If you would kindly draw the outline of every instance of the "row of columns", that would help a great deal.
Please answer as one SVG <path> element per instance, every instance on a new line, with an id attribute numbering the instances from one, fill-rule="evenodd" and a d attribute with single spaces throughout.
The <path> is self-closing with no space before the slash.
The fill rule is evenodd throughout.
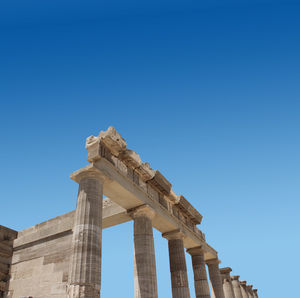
<path id="1" fill-rule="evenodd" d="M 104 181 L 100 172 L 91 166 L 87 169 L 76 172 L 71 176 L 79 185 L 78 197 L 73 229 L 72 247 L 68 285 L 68 297 L 77 298 L 86 297 L 91 298 L 100 297 L 101 277 L 102 206 L 103 188 Z M 155 213 L 149 206 L 141 206 L 134 210 L 130 214 L 134 222 L 134 270 L 135 298 L 158 298 L 154 243 L 152 223 Z M 245 282 L 239 282 L 238 276 L 230 277 L 230 268 L 219 269 L 220 260 L 214 259 L 205 262 L 203 248 L 197 247 L 186 250 L 191 255 L 194 275 L 194 281 L 196 298 L 221 298 L 253 298 L 258 297 L 256 291 L 252 290 L 252 286 L 247 286 Z M 172 298 L 190 298 L 184 244 L 183 240 L 184 236 L 181 231 L 175 230 L 161 235 L 168 240 L 169 257 L 171 277 L 172 293 Z M 206 270 L 206 264 L 208 268 L 211 285 L 211 296 Z"/>
<path id="2" fill-rule="evenodd" d="M 237 275 L 231 276 L 230 273 L 233 270 L 229 267 L 225 267 L 227 268 L 221 268 L 220 271 L 223 284 L 223 287 L 225 298 L 256 298 L 258 297 L 257 293 L 257 289 L 252 289 L 253 285 L 246 285 L 246 281 L 239 281 L 239 276 Z"/>

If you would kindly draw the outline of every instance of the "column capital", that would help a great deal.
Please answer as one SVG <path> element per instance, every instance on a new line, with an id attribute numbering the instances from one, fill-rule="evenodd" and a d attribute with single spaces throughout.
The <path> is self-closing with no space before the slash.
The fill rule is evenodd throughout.
<path id="1" fill-rule="evenodd" d="M 237 275 L 233 275 L 232 277 L 231 275 L 231 280 L 239 280 L 239 277 L 241 276 Z"/>
<path id="2" fill-rule="evenodd" d="M 230 274 L 231 271 L 232 273 L 232 269 L 229 267 L 223 267 L 225 268 L 220 268 L 220 273 L 223 274 Z"/>
<path id="3" fill-rule="evenodd" d="M 257 294 L 258 290 L 259 289 L 253 289 L 253 292 Z"/>
<path id="4" fill-rule="evenodd" d="M 247 285 L 247 288 L 250 290 L 252 290 L 253 285 Z"/>
<path id="5" fill-rule="evenodd" d="M 99 170 L 92 164 L 90 164 L 72 173 L 70 176 L 71 179 L 78 183 L 80 183 L 81 180 L 85 178 L 92 178 L 97 179 L 103 183 L 106 178 L 107 180 L 107 177 Z"/>
<path id="6" fill-rule="evenodd" d="M 217 258 L 213 258 L 215 259 L 210 259 L 205 261 L 207 265 L 212 265 L 216 264 L 217 265 L 221 264 L 221 261 Z"/>
<path id="7" fill-rule="evenodd" d="M 187 253 L 188 253 L 193 256 L 194 255 L 200 255 L 204 254 L 205 250 L 204 252 L 203 246 L 199 246 L 195 247 L 187 249 Z"/>
<path id="8" fill-rule="evenodd" d="M 168 240 L 175 240 L 179 239 L 183 240 L 185 237 L 184 233 L 179 229 L 177 229 L 175 230 L 163 233 L 162 236 L 163 237 L 167 239 Z"/>
<path id="9" fill-rule="evenodd" d="M 246 286 L 247 282 L 245 281 L 240 281 L 240 283 L 241 285 Z"/>
<path id="10" fill-rule="evenodd" d="M 156 213 L 155 212 L 152 208 L 147 205 L 142 205 L 137 207 L 133 209 L 132 209 L 128 212 L 130 216 L 134 219 L 140 217 L 146 217 L 152 220 L 155 216 Z"/>

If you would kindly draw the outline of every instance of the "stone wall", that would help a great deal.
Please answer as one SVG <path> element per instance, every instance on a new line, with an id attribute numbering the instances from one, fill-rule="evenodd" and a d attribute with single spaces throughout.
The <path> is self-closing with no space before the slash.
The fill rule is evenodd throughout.
<path id="1" fill-rule="evenodd" d="M 67 297 L 66 287 L 67 289 L 72 233 L 75 211 L 72 211 L 19 232 L 17 232 L 0 225 L 0 298 L 4 297 L 4 292 L 8 291 L 7 297 L 32 297 L 36 298 L 43 297 Z M 103 228 L 107 228 L 132 220 L 125 209 L 119 206 L 106 197 L 103 201 Z"/>
<path id="2" fill-rule="evenodd" d="M 18 233 L 15 231 L 0 225 L 0 297 L 4 297 L 4 292 L 6 291 L 7 287 L 7 283 L 9 279 L 9 272 L 13 251 L 13 241 L 17 236 Z"/>
<path id="3" fill-rule="evenodd" d="M 66 289 L 68 277 L 69 262 L 74 212 L 73 211 L 27 229 L 19 232 L 18 238 L 14 241 L 14 249 L 10 274 L 8 297 L 32 297 L 36 298 L 43 297 L 67 297 Z"/>

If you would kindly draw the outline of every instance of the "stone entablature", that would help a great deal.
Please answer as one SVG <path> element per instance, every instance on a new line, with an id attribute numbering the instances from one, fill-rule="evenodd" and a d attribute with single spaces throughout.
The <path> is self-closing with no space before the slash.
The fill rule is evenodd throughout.
<path id="1" fill-rule="evenodd" d="M 86 141 L 86 147 L 88 150 L 88 161 L 94 163 L 102 158 L 104 158 L 114 165 L 117 170 L 132 181 L 150 196 L 151 198 L 159 203 L 173 215 L 176 217 L 190 229 L 192 230 L 204 240 L 205 240 L 205 235 L 195 226 L 201 223 L 202 219 L 202 215 L 188 202 L 185 197 L 181 195 L 177 195 L 173 192 L 171 183 L 157 170 L 153 170 L 147 162 L 143 163 L 140 157 L 135 151 L 128 149 L 125 141 L 117 131 L 113 127 L 109 127 L 105 132 L 101 131 L 98 137 L 92 136 L 88 137 Z"/>

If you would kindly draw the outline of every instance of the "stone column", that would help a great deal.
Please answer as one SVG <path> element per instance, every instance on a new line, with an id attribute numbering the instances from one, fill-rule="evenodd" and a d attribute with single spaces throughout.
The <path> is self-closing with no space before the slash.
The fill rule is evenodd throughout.
<path id="1" fill-rule="evenodd" d="M 153 234 L 152 221 L 153 217 L 155 216 L 155 212 L 151 208 L 147 206 L 141 206 L 131 212 L 131 215 L 134 220 L 134 279 L 135 291 L 134 298 L 158 298 L 157 287 L 157 283 L 156 268 L 155 255 Z"/>
<path id="2" fill-rule="evenodd" d="M 239 276 L 237 275 L 233 276 L 231 276 L 231 280 L 232 284 L 235 297 L 236 298 L 243 298 L 242 294 L 239 280 Z"/>
<path id="3" fill-rule="evenodd" d="M 235 297 L 232 284 L 231 281 L 230 272 L 233 270 L 229 267 L 225 267 L 227 268 L 221 268 L 220 271 L 222 279 L 223 285 L 223 287 L 225 298 L 235 298 Z"/>
<path id="4" fill-rule="evenodd" d="M 258 298 L 258 292 L 257 294 L 258 290 L 257 289 L 253 289 L 253 292 L 254 298 Z"/>
<path id="5" fill-rule="evenodd" d="M 100 297 L 101 277 L 101 255 L 102 233 L 102 207 L 103 185 L 103 178 L 100 171 L 99 171 L 91 165 L 75 172 L 71 176 L 72 179 L 79 183 L 79 188 L 73 230 L 73 234 L 71 248 L 71 256 L 69 272 L 68 289 L 68 297 L 77 298 L 92 298 Z"/>
<path id="6" fill-rule="evenodd" d="M 192 259 L 193 268 L 194 276 L 194 283 L 196 298 L 210 298 L 210 294 L 209 287 L 206 270 L 206 265 L 204 259 L 204 252 L 200 245 L 199 247 L 191 248 L 186 251 L 191 255 Z"/>
<path id="7" fill-rule="evenodd" d="M 242 298 L 249 298 L 248 292 L 247 290 L 246 281 L 240 281 L 240 285 L 242 294 Z"/>
<path id="8" fill-rule="evenodd" d="M 162 236 L 168 240 L 169 253 L 170 269 L 171 274 L 172 296 L 174 298 L 190 298 L 189 286 L 188 283 L 187 270 L 185 256 L 184 245 L 183 240 L 184 236 L 183 233 L 178 230 L 165 233 Z"/>
<path id="9" fill-rule="evenodd" d="M 245 286 L 247 287 L 248 296 L 251 298 L 255 298 L 254 297 L 253 293 L 252 288 L 254 286 L 250 285 Z"/>
<path id="10" fill-rule="evenodd" d="M 220 261 L 216 258 L 217 259 L 213 259 L 206 261 L 209 271 L 209 275 L 212 287 L 212 296 L 216 298 L 225 298 L 223 288 L 221 276 L 219 268 L 219 265 Z"/>

